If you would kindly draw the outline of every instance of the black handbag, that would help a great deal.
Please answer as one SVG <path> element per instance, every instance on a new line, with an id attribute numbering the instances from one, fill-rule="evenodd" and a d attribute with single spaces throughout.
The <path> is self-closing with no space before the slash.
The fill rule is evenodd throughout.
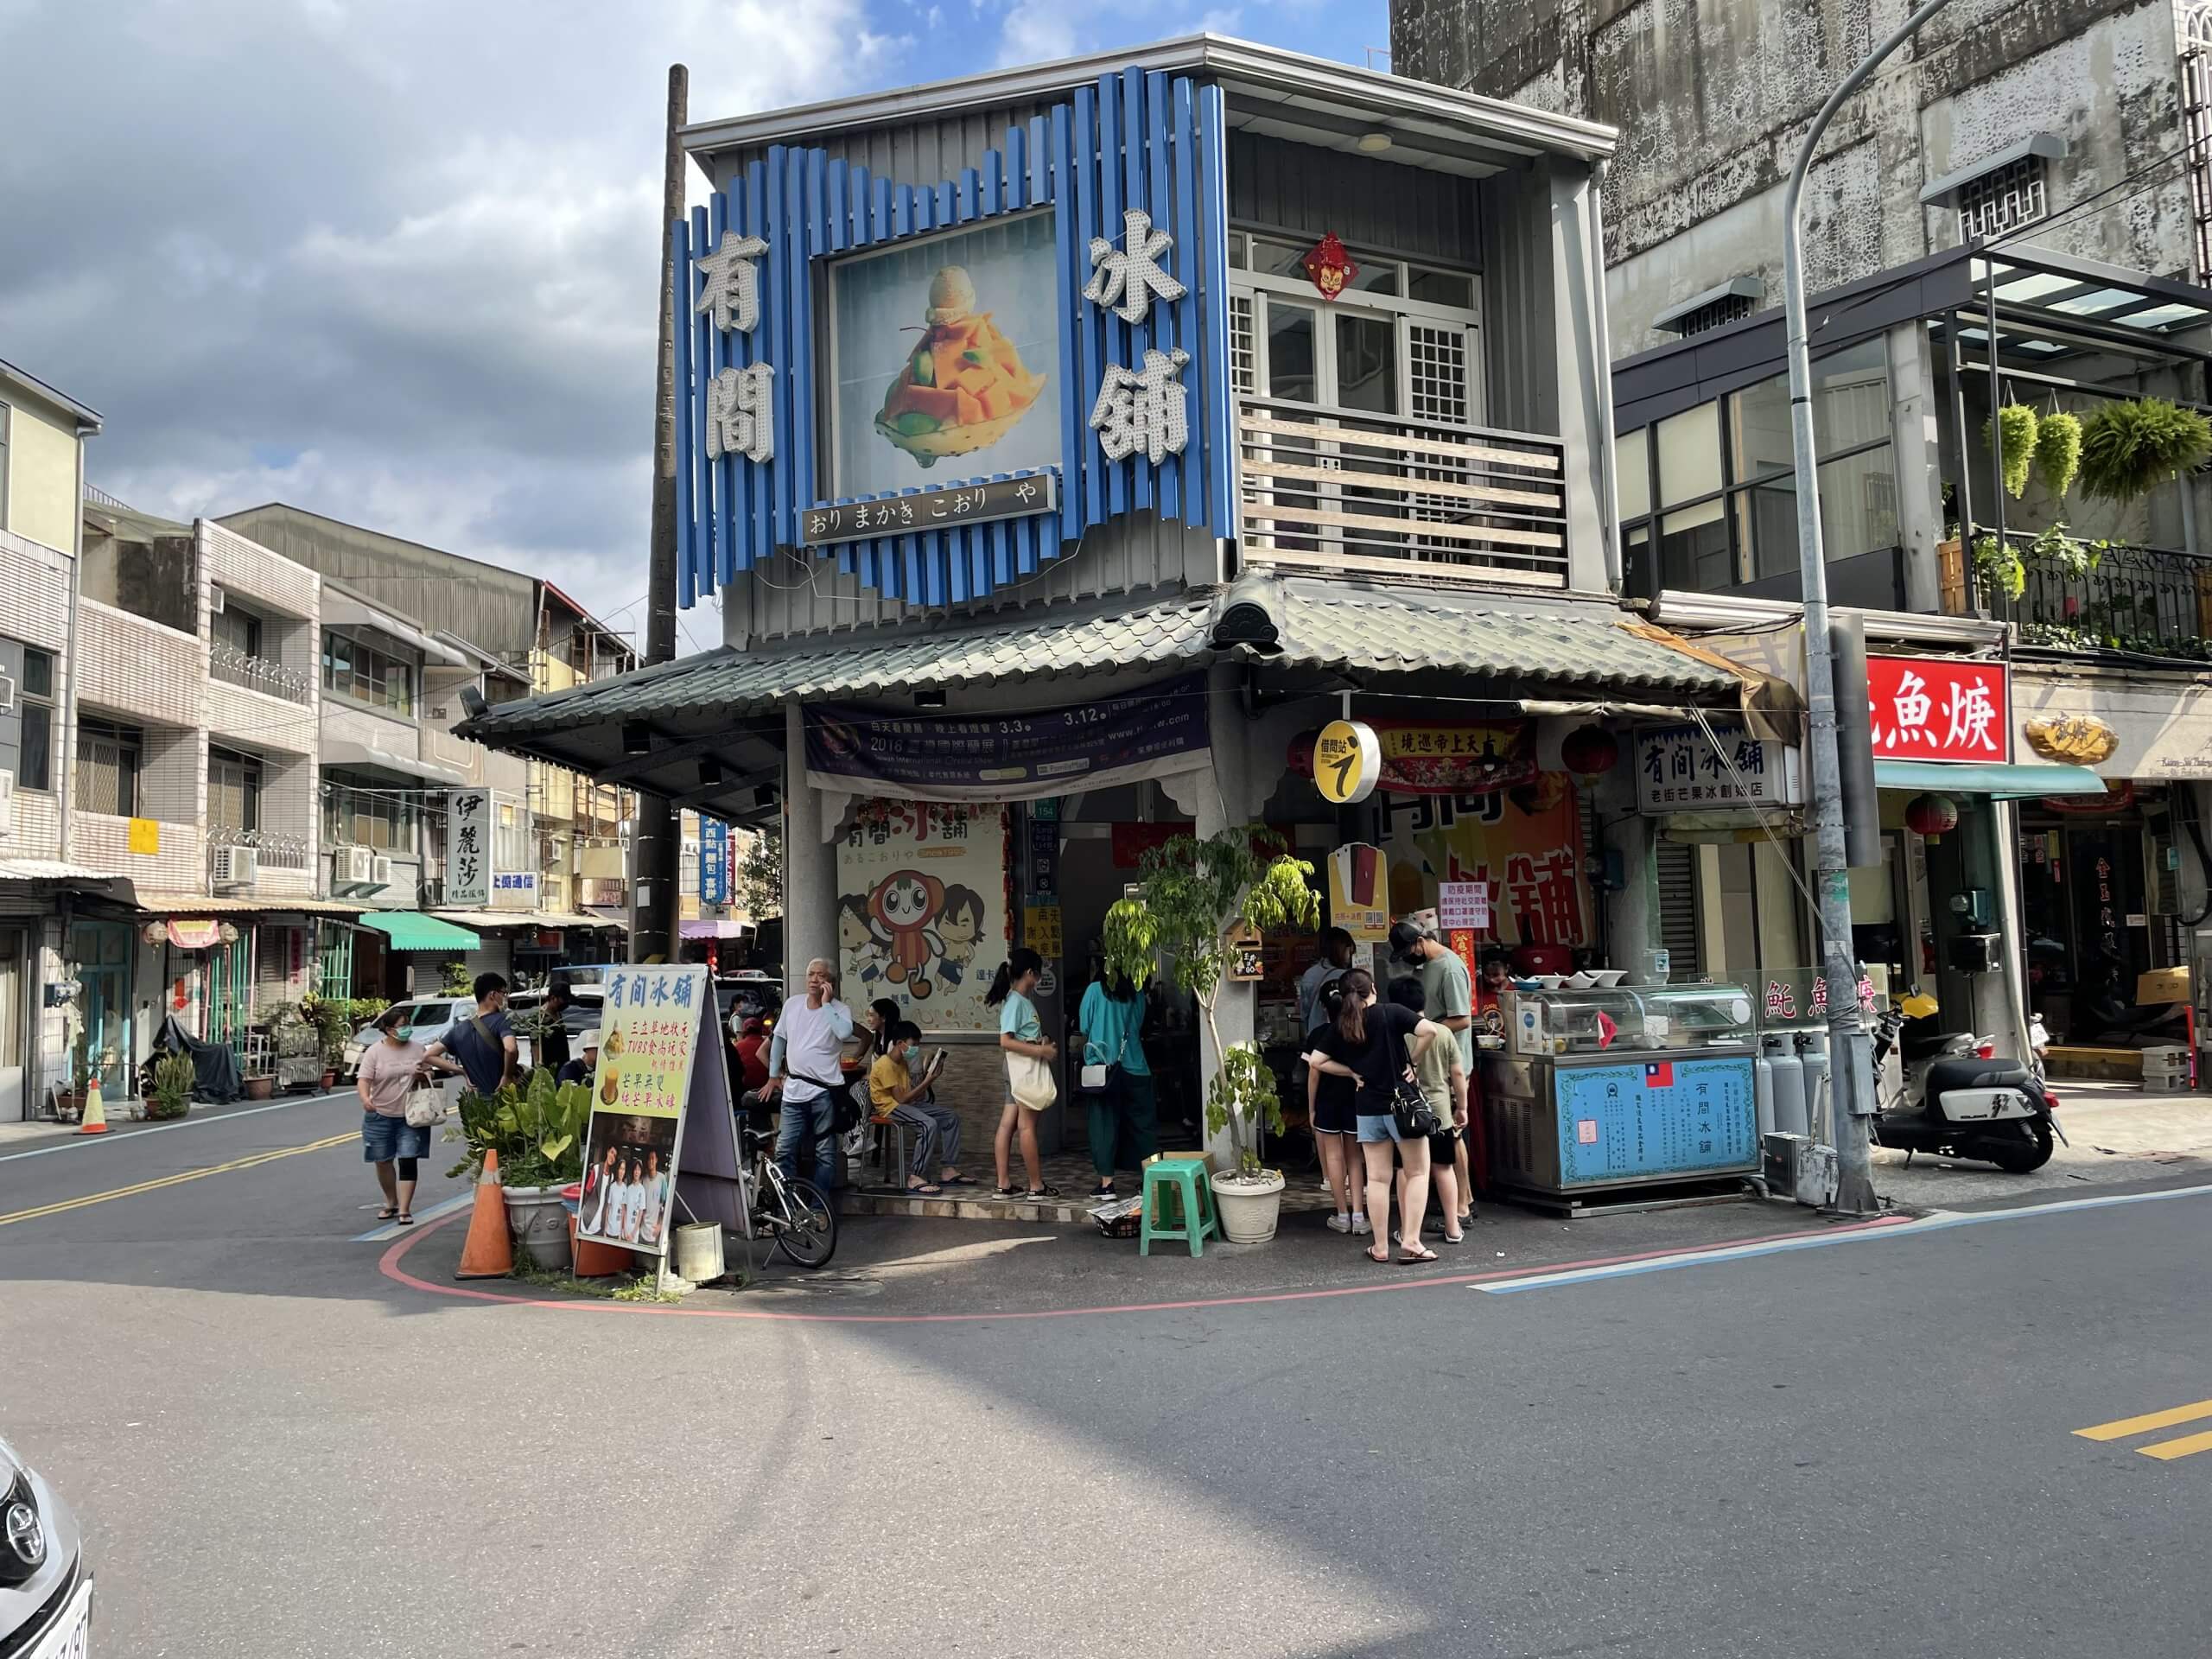
<path id="1" fill-rule="evenodd" d="M 1400 1075 L 1395 1085 L 1390 1106 L 1397 1133 L 1401 1140 L 1425 1139 L 1440 1132 L 1443 1122 L 1418 1084 L 1402 1075 L 1412 1065 L 1401 1035 L 1393 1029 L 1389 1034 Z"/>

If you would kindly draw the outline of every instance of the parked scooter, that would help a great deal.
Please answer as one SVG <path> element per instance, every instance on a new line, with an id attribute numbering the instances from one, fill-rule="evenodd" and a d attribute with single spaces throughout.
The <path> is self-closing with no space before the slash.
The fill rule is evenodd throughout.
<path id="1" fill-rule="evenodd" d="M 1931 1154 L 1991 1162 L 2009 1173 L 2027 1173 L 2047 1163 L 2063 1135 L 2055 1120 L 2056 1100 L 2037 1069 L 1993 1058 L 1990 1042 L 1968 1033 L 1950 1033 L 1911 1042 L 1902 1040 L 1905 1020 L 1925 1019 L 1939 1011 L 1934 998 L 1914 992 L 1881 1015 L 1873 1037 L 1877 1078 L 1885 1078 L 1888 1055 L 1902 1047 L 1902 1090 L 1881 1084 L 1880 1110 L 1871 1129 L 1874 1144 L 1904 1150 Z"/>

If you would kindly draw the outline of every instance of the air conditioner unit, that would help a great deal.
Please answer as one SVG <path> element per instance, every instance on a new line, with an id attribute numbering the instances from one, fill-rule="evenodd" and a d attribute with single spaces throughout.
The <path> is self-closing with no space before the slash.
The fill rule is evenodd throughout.
<path id="1" fill-rule="evenodd" d="M 211 884 L 218 888 L 251 887 L 257 878 L 257 849 L 242 846 L 219 846 L 211 849 Z"/>
<path id="2" fill-rule="evenodd" d="M 0 769 L 0 836 L 12 836 L 13 818 L 13 799 L 15 776 L 11 770 Z"/>
<path id="3" fill-rule="evenodd" d="M 392 861 L 388 856 L 376 855 L 372 858 L 370 874 L 367 879 L 370 883 L 380 888 L 390 887 L 392 880 Z"/>
<path id="4" fill-rule="evenodd" d="M 334 855 L 338 880 L 346 886 L 357 887 L 368 884 L 372 880 L 376 858 L 370 848 L 359 846 L 348 846 L 338 849 Z"/>
<path id="5" fill-rule="evenodd" d="M 209 589 L 210 598 L 209 608 L 212 614 L 223 614 L 226 609 L 226 599 L 224 588 L 219 584 L 211 582 Z"/>

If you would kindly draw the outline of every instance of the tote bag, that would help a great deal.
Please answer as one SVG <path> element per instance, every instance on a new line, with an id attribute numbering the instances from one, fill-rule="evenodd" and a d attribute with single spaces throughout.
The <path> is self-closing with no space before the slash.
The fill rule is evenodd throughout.
<path id="1" fill-rule="evenodd" d="M 1029 1110 L 1042 1111 L 1052 1106 L 1058 1096 L 1057 1084 L 1050 1064 L 1033 1056 L 1009 1052 L 1007 1058 L 1010 1092 L 1016 1103 Z"/>

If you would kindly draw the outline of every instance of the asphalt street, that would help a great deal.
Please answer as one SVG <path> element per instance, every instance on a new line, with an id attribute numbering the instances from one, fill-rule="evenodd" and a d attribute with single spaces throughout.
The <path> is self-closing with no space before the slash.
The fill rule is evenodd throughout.
<path id="1" fill-rule="evenodd" d="M 499 1282 L 489 1301 L 450 1294 L 460 1225 L 372 1240 L 374 1197 L 344 1098 L 107 1139 L 0 1145 L 0 1427 L 85 1514 L 100 1585 L 95 1653 L 264 1656 L 1186 1653 L 1236 1656 L 2018 1656 L 2201 1652 L 2212 1620 L 2212 1330 L 2203 1171 L 2098 1189 L 2093 1206 L 1972 1214 L 1846 1233 L 1779 1206 L 1740 1205 L 1567 1224 L 1501 1211 L 1434 1270 L 1367 1268 L 1344 1239 L 1305 1226 L 1264 1247 L 1160 1258 L 1081 1234 L 948 1223 L 853 1222 L 829 1274 L 659 1306 L 561 1301 Z M 434 1174 L 417 1207 L 461 1194 Z M 1736 1244 L 1722 1259 L 1665 1254 Z"/>

